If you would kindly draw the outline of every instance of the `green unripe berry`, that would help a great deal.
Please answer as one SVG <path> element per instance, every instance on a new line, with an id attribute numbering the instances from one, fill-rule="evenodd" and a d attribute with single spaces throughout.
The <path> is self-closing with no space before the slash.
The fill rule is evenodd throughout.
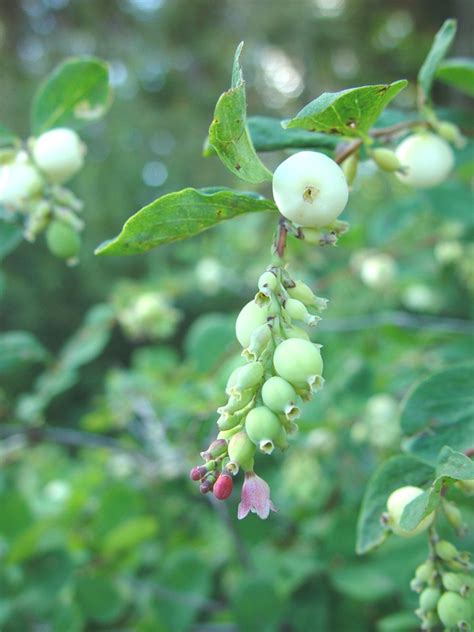
<path id="1" fill-rule="evenodd" d="M 266 381 L 262 388 L 262 397 L 264 404 L 274 412 L 280 414 L 284 414 L 288 420 L 292 421 L 300 416 L 300 410 L 296 405 L 297 395 L 292 385 L 281 377 L 277 376 L 273 376 Z"/>
<path id="2" fill-rule="evenodd" d="M 303 303 L 297 299 L 290 298 L 286 300 L 284 308 L 288 315 L 293 319 L 301 321 L 310 326 L 314 326 L 320 319 L 319 317 L 314 315 L 310 314 Z"/>
<path id="3" fill-rule="evenodd" d="M 430 580 L 432 576 L 435 569 L 433 562 L 429 560 L 418 566 L 415 572 L 415 578 L 421 582 L 426 583 Z"/>
<path id="4" fill-rule="evenodd" d="M 79 254 L 81 243 L 80 237 L 72 227 L 65 223 L 58 220 L 53 220 L 46 231 L 46 239 L 47 245 L 51 253 L 58 258 L 67 259 L 73 259 Z"/>
<path id="5" fill-rule="evenodd" d="M 389 149 L 385 148 L 376 148 L 370 153 L 374 161 L 381 170 L 388 172 L 394 172 L 400 169 L 401 165 L 400 161 L 395 152 Z"/>
<path id="6" fill-rule="evenodd" d="M 266 308 L 258 306 L 253 299 L 243 307 L 236 320 L 235 330 L 237 339 L 243 348 L 248 347 L 253 332 L 266 322 L 268 314 Z"/>
<path id="7" fill-rule="evenodd" d="M 276 275 L 269 271 L 265 271 L 260 277 L 258 281 L 258 287 L 260 292 L 266 296 L 270 296 L 271 292 L 275 290 L 278 284 Z"/>
<path id="8" fill-rule="evenodd" d="M 242 391 L 253 388 L 262 380 L 264 373 L 264 365 L 260 362 L 251 362 L 243 366 L 236 368 L 229 377 L 226 388 L 226 392 L 237 397 L 241 396 Z"/>
<path id="9" fill-rule="evenodd" d="M 248 414 L 245 421 L 245 429 L 252 442 L 259 447 L 260 451 L 270 455 L 273 452 L 275 445 L 281 445 L 285 443 L 285 434 L 283 426 L 275 413 L 265 406 L 259 406 L 251 410 Z"/>
<path id="10" fill-rule="evenodd" d="M 271 341 L 271 330 L 269 324 L 267 323 L 259 326 L 251 335 L 249 345 L 243 350 L 242 355 L 244 357 L 249 361 L 255 361 L 259 359 L 268 346 Z"/>
<path id="11" fill-rule="evenodd" d="M 440 619 L 444 626 L 448 628 L 452 628 L 459 625 L 462 622 L 471 623 L 472 610 L 469 601 L 454 592 L 448 591 L 443 594 L 439 600 L 437 606 L 437 611 Z"/>
<path id="12" fill-rule="evenodd" d="M 320 310 L 325 309 L 327 303 L 327 299 L 322 299 L 316 296 L 310 288 L 310 287 L 303 282 L 299 280 L 297 280 L 294 287 L 287 288 L 288 295 L 292 298 L 300 301 L 306 305 L 310 306 L 314 306 Z"/>
<path id="13" fill-rule="evenodd" d="M 296 326 L 291 326 L 289 327 L 284 327 L 283 330 L 285 337 L 290 338 L 298 338 L 307 340 L 311 340 L 308 334 L 304 329 Z"/>
<path id="14" fill-rule="evenodd" d="M 228 447 L 228 453 L 231 463 L 234 463 L 245 471 L 249 471 L 253 469 L 254 457 L 256 450 L 255 444 L 250 439 L 245 431 L 240 431 L 229 440 Z"/>
<path id="15" fill-rule="evenodd" d="M 442 583 L 446 590 L 460 593 L 465 597 L 469 592 L 474 591 L 474 577 L 471 576 L 464 573 L 447 572 L 442 575 Z"/>
<path id="16" fill-rule="evenodd" d="M 280 343 L 275 350 L 273 361 L 276 373 L 281 377 L 297 388 L 305 388 L 309 385 L 311 388 L 322 374 L 323 364 L 319 348 L 320 347 L 306 340 L 297 338 L 290 338 Z"/>
<path id="17" fill-rule="evenodd" d="M 348 185 L 351 186 L 356 178 L 359 161 L 359 154 L 356 152 L 350 155 L 345 159 L 341 165 L 341 167 L 346 178 Z"/>
<path id="18" fill-rule="evenodd" d="M 400 527 L 400 522 L 404 509 L 410 502 L 423 493 L 423 489 L 413 486 L 404 486 L 394 491 L 389 497 L 387 501 L 387 509 L 389 516 L 389 524 L 393 532 L 397 535 L 408 538 L 416 535 L 427 529 L 431 524 L 434 518 L 434 513 L 432 512 L 419 523 L 415 529 L 408 531 Z"/>
<path id="19" fill-rule="evenodd" d="M 436 131 L 441 137 L 455 145 L 455 147 L 460 148 L 464 147 L 466 144 L 466 139 L 462 134 L 458 126 L 450 122 L 444 121 L 439 123 L 436 127 Z"/>
<path id="20" fill-rule="evenodd" d="M 445 561 L 450 561 L 454 560 L 459 556 L 459 552 L 455 546 L 451 543 L 445 540 L 441 540 L 435 544 L 435 551 L 438 556 Z"/>
<path id="21" fill-rule="evenodd" d="M 453 503 L 446 500 L 443 504 L 443 508 L 447 519 L 453 528 L 458 530 L 463 528 L 464 526 L 461 512 L 457 506 Z"/>
<path id="22" fill-rule="evenodd" d="M 420 594 L 419 603 L 420 610 L 424 613 L 435 610 L 439 599 L 441 595 L 441 592 L 438 588 L 428 587 Z"/>

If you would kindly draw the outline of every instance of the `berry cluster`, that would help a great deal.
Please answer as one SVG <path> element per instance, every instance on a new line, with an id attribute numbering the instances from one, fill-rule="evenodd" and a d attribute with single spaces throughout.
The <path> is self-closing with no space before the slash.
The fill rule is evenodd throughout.
<path id="1" fill-rule="evenodd" d="M 5 149 L 0 154 L 0 206 L 4 206 L 6 213 L 6 220 L 20 219 L 24 226 L 24 235 L 27 240 L 34 241 L 38 235 L 45 230 L 47 246 L 54 256 L 73 262 L 77 257 L 81 243 L 79 233 L 83 227 L 83 223 L 77 216 L 83 205 L 63 184 L 75 175 L 83 167 L 85 147 L 76 132 L 67 128 L 55 128 L 44 133 L 35 139 L 30 139 L 22 149 Z"/>
<path id="2" fill-rule="evenodd" d="M 257 296 L 243 307 L 236 320 L 236 337 L 243 348 L 242 355 L 247 362 L 233 371 L 226 385 L 227 402 L 217 410 L 219 417 L 217 421 L 219 432 L 217 439 L 201 455 L 206 463 L 192 469 L 190 478 L 200 482 L 201 493 L 213 492 L 216 498 L 223 500 L 229 497 L 233 488 L 233 478 L 241 469 L 246 474 L 237 516 L 242 519 L 251 511 L 265 519 L 275 509 L 270 499 L 270 488 L 254 471 L 254 461 L 257 451 L 269 456 L 275 449 L 286 449 L 288 436 L 296 432 L 300 400 L 309 400 L 323 385 L 322 371 L 323 365 L 319 345 L 312 343 L 302 324 L 314 326 L 321 318 L 308 310 L 319 312 L 325 308 L 327 301 L 316 296 L 306 284 L 291 279 L 286 269 L 279 266 L 271 266 L 259 279 Z"/>

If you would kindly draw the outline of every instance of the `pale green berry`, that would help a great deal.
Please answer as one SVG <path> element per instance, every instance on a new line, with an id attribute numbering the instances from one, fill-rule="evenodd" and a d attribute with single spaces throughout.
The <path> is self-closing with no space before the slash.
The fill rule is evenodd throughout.
<path id="1" fill-rule="evenodd" d="M 415 572 L 415 578 L 421 582 L 426 583 L 430 580 L 432 576 L 435 569 L 433 562 L 429 560 L 418 566 Z"/>
<path id="2" fill-rule="evenodd" d="M 58 258 L 67 259 L 74 259 L 79 253 L 81 242 L 79 235 L 77 233 L 72 227 L 65 223 L 58 220 L 53 220 L 46 231 L 46 242 L 51 253 Z"/>
<path id="3" fill-rule="evenodd" d="M 62 183 L 68 180 L 82 168 L 84 160 L 85 148 L 79 137 L 75 131 L 67 128 L 56 128 L 48 131 L 38 137 L 33 146 L 33 158 L 40 169 L 45 173 L 49 180 L 56 183 Z"/>
<path id="4" fill-rule="evenodd" d="M 295 338 L 290 338 L 280 343 L 275 350 L 273 361 L 276 373 L 281 377 L 297 388 L 304 388 L 314 385 L 322 374 L 323 364 L 319 347 L 307 340 Z"/>
<path id="5" fill-rule="evenodd" d="M 260 277 L 258 281 L 258 285 L 259 291 L 263 293 L 264 295 L 269 296 L 276 288 L 278 283 L 275 274 L 269 271 L 265 271 Z"/>
<path id="6" fill-rule="evenodd" d="M 248 347 L 253 332 L 267 321 L 268 313 L 266 308 L 258 306 L 253 299 L 243 307 L 236 320 L 235 330 L 237 339 L 243 348 Z"/>
<path id="7" fill-rule="evenodd" d="M 21 207 L 24 202 L 40 192 L 43 187 L 43 182 L 41 176 L 31 163 L 21 160 L 16 160 L 13 162 L 0 167 L 0 203 L 17 207 Z"/>
<path id="8" fill-rule="evenodd" d="M 297 398 L 296 392 L 291 384 L 279 376 L 273 376 L 264 383 L 261 394 L 262 394 L 263 403 L 274 412 L 280 414 L 284 414 L 287 419 L 291 421 L 299 417 L 300 411 L 296 404 Z"/>
<path id="9" fill-rule="evenodd" d="M 298 279 L 295 283 L 294 287 L 287 288 L 287 292 L 291 298 L 296 299 L 302 302 L 308 306 L 314 306 L 316 309 L 321 310 L 325 309 L 327 305 L 327 299 L 323 299 L 316 296 L 308 285 Z"/>
<path id="10" fill-rule="evenodd" d="M 311 151 L 301 151 L 289 157 L 278 166 L 273 175 L 273 195 L 278 208 L 282 215 L 299 226 L 310 227 L 323 227 L 332 223 L 342 212 L 346 205 L 348 197 L 348 187 L 343 171 L 336 162 L 324 154 Z"/>
<path id="11" fill-rule="evenodd" d="M 450 561 L 454 560 L 459 556 L 459 552 L 453 544 L 445 540 L 441 540 L 435 544 L 435 552 L 442 560 L 446 561 Z"/>
<path id="12" fill-rule="evenodd" d="M 427 516 L 412 530 L 408 531 L 400 527 L 400 521 L 404 510 L 407 505 L 417 497 L 424 492 L 421 488 L 413 486 L 404 486 L 394 491 L 389 497 L 387 501 L 387 509 L 390 520 L 389 524 L 393 532 L 400 536 L 409 538 L 415 536 L 428 528 L 431 524 L 434 518 L 433 512 Z"/>
<path id="13" fill-rule="evenodd" d="M 437 588 L 429 587 L 424 589 L 420 595 L 419 601 L 419 605 L 420 609 L 424 614 L 430 611 L 435 610 L 439 599 L 441 595 L 441 591 Z"/>
<path id="14" fill-rule="evenodd" d="M 446 141 L 438 136 L 430 133 L 422 133 L 412 135 L 402 141 L 395 151 L 404 171 L 397 172 L 397 177 L 406 184 L 418 188 L 428 188 L 438 185 L 446 179 L 454 165 L 454 155 L 452 149 Z"/>
<path id="15" fill-rule="evenodd" d="M 395 152 L 387 148 L 376 148 L 371 152 L 371 156 L 379 168 L 384 171 L 389 172 L 393 172 L 399 170 L 402 165 L 401 165 L 400 161 Z"/>
<path id="16" fill-rule="evenodd" d="M 263 378 L 264 372 L 264 365 L 260 362 L 251 362 L 243 366 L 236 368 L 232 373 L 227 382 L 226 391 L 229 395 L 233 395 L 237 397 L 241 396 L 242 391 L 253 388 L 260 383 Z"/>
<path id="17" fill-rule="evenodd" d="M 283 327 L 284 336 L 287 338 L 298 338 L 307 340 L 311 340 L 308 334 L 304 329 L 293 325 L 289 327 Z"/>
<path id="18" fill-rule="evenodd" d="M 445 121 L 439 123 L 436 127 L 437 133 L 443 138 L 449 142 L 453 143 L 457 148 L 463 148 L 466 144 L 466 138 L 462 134 L 458 126 L 450 122 Z"/>
<path id="19" fill-rule="evenodd" d="M 444 588 L 447 590 L 455 592 L 461 592 L 462 596 L 466 596 L 469 592 L 474 591 L 474 577 L 464 573 L 447 572 L 442 575 L 442 580 Z"/>
<path id="20" fill-rule="evenodd" d="M 269 325 L 266 323 L 257 328 L 251 335 L 249 345 L 243 350 L 242 355 L 244 357 L 249 361 L 254 361 L 258 360 L 267 348 L 271 341 L 271 330 Z"/>
<path id="21" fill-rule="evenodd" d="M 366 286 L 377 289 L 384 288 L 392 283 L 396 275 L 397 267 L 394 258 L 385 253 L 379 253 L 366 257 L 362 262 L 360 268 L 360 277 Z"/>
<path id="22" fill-rule="evenodd" d="M 253 467 L 254 457 L 256 450 L 256 446 L 250 439 L 245 431 L 240 431 L 229 440 L 228 447 L 228 453 L 230 460 L 245 471 L 250 471 Z"/>
<path id="23" fill-rule="evenodd" d="M 259 406 L 251 410 L 248 414 L 245 421 L 245 429 L 252 442 L 259 447 L 260 451 L 270 455 L 273 452 L 275 445 L 281 445 L 285 439 L 285 431 L 280 421 L 275 413 L 265 406 Z"/>
<path id="24" fill-rule="evenodd" d="M 292 298 L 288 298 L 285 302 L 284 308 L 287 313 L 290 317 L 292 319 L 301 321 L 310 326 L 316 325 L 320 318 L 316 316 L 309 313 L 304 303 L 297 299 Z"/>
<path id="25" fill-rule="evenodd" d="M 444 626 L 448 628 L 453 628 L 461 622 L 471 623 L 472 611 L 471 605 L 468 600 L 462 597 L 458 594 L 454 592 L 448 591 L 443 594 L 439 600 L 437 606 L 437 611 L 440 619 Z"/>
<path id="26" fill-rule="evenodd" d="M 359 160 L 359 154 L 356 152 L 351 154 L 345 159 L 341 165 L 341 167 L 346 178 L 348 185 L 351 186 L 356 178 L 358 168 Z"/>

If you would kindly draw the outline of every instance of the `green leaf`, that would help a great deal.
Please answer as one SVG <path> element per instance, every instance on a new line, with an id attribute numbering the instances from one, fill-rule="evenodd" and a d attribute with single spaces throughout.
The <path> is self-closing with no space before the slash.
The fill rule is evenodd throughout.
<path id="1" fill-rule="evenodd" d="M 441 450 L 436 468 L 436 477 L 429 489 L 417 497 L 406 506 L 401 517 L 400 526 L 404 529 L 409 531 L 415 529 L 422 520 L 429 514 L 437 508 L 441 499 L 441 493 L 444 488 L 459 480 L 467 480 L 474 479 L 474 464 L 468 457 L 461 453 L 452 450 L 448 445 Z"/>
<path id="2" fill-rule="evenodd" d="M 273 151 L 285 149 L 301 149 L 305 148 L 316 149 L 333 150 L 339 141 L 339 139 L 329 134 L 309 132 L 310 131 L 299 129 L 286 129 L 282 127 L 282 123 L 280 119 L 263 116 L 255 116 L 248 119 L 248 125 L 253 143 L 257 151 Z"/>
<path id="3" fill-rule="evenodd" d="M 381 515 L 385 510 L 388 497 L 394 490 L 405 485 L 421 486 L 434 477 L 434 472 L 432 468 L 407 455 L 400 455 L 391 458 L 382 464 L 375 472 L 367 485 L 359 516 L 357 528 L 357 539 L 356 550 L 358 554 L 363 554 L 380 545 L 387 538 L 388 531 L 380 522 Z"/>
<path id="4" fill-rule="evenodd" d="M 419 620 L 416 616 L 413 611 L 401 611 L 388 615 L 377 621 L 377 632 L 414 632 L 419 629 Z"/>
<path id="5" fill-rule="evenodd" d="M 390 84 L 379 84 L 352 88 L 336 93 L 324 93 L 304 107 L 294 118 L 282 123 L 287 128 L 301 128 L 315 132 L 325 132 L 350 137 L 365 137 L 368 132 L 388 104 L 407 84 L 407 80 L 400 80 Z"/>
<path id="6" fill-rule="evenodd" d="M 421 96 L 421 104 L 425 103 L 429 99 L 431 88 L 438 66 L 446 54 L 452 42 L 456 32 L 457 24 L 455 19 L 447 19 L 435 36 L 434 41 L 430 50 L 418 73 L 418 85 Z"/>
<path id="7" fill-rule="evenodd" d="M 228 315 L 216 313 L 209 313 L 201 316 L 194 322 L 188 330 L 184 343 L 185 350 L 188 357 L 195 366 L 199 373 L 209 372 L 219 362 L 221 358 L 235 342 L 235 319 Z"/>
<path id="8" fill-rule="evenodd" d="M 20 244 L 23 238 L 23 233 L 21 228 L 15 224 L 14 224 L 0 220 L 0 261 L 6 257 L 11 252 Z"/>
<path id="9" fill-rule="evenodd" d="M 246 112 L 246 99 L 245 86 L 240 65 L 240 56 L 243 45 L 243 41 L 238 47 L 235 54 L 232 75 L 232 85 L 230 89 L 221 95 L 216 105 L 214 117 L 209 129 L 209 143 L 213 147 L 223 163 L 233 174 L 248 182 L 257 183 L 272 179 L 272 174 L 263 164 L 257 156 L 247 125 Z"/>
<path id="10" fill-rule="evenodd" d="M 107 64 L 103 61 L 92 57 L 69 58 L 59 65 L 40 86 L 34 97 L 31 114 L 31 123 L 33 134 L 38 135 L 52 128 L 62 126 L 77 128 L 90 121 L 101 117 L 110 105 L 111 97 Z"/>
<path id="11" fill-rule="evenodd" d="M 240 631 L 246 630 L 251 631 L 256 630 L 263 632 L 276 632 L 285 602 L 276 591 L 273 581 L 262 577 L 257 577 L 253 574 L 243 574 L 232 596 L 232 605 L 233 615 Z"/>
<path id="12" fill-rule="evenodd" d="M 83 614 L 88 620 L 103 624 L 110 623 L 117 619 L 124 609 L 126 604 L 116 584 L 106 575 L 96 571 L 92 571 L 78 578 L 76 592 L 77 601 L 81 608 Z"/>
<path id="13" fill-rule="evenodd" d="M 453 86 L 471 96 L 474 97 L 474 59 L 470 58 L 451 58 L 439 64 L 436 74 L 436 78 L 448 84 Z"/>
<path id="14" fill-rule="evenodd" d="M 46 361 L 48 357 L 48 352 L 34 336 L 28 332 L 20 331 L 10 331 L 0 335 L 0 374 L 14 370 L 26 364 Z"/>
<path id="15" fill-rule="evenodd" d="M 374 602 L 385 598 L 397 592 L 398 588 L 387 572 L 375 564 L 361 564 L 359 563 L 346 566 L 333 570 L 330 575 L 331 582 L 336 590 L 340 593 L 358 601 L 369 602 Z"/>
<path id="16" fill-rule="evenodd" d="M 0 148 L 13 146 L 18 143 L 18 139 L 16 135 L 7 128 L 0 124 Z"/>
<path id="17" fill-rule="evenodd" d="M 107 555 L 115 555 L 123 551 L 128 551 L 136 547 L 143 541 L 151 538 L 157 532 L 157 524 L 155 519 L 150 516 L 140 516 L 130 518 L 119 524 L 111 531 L 107 534 L 103 543 L 102 548 L 103 553 Z"/>
<path id="18" fill-rule="evenodd" d="M 101 244 L 95 252 L 100 255 L 121 255 L 142 253 L 161 245 L 196 235 L 220 222 L 243 214 L 269 210 L 277 210 L 276 205 L 271 201 L 260 196 L 228 190 L 207 191 L 188 188 L 181 191 L 168 194 L 147 205 L 127 220 L 120 234 L 116 237 Z"/>

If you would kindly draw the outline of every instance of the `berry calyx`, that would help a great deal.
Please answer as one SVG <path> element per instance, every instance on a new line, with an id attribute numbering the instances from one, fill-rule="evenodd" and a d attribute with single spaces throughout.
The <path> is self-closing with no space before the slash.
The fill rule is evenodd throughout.
<path id="1" fill-rule="evenodd" d="M 397 148 L 395 153 L 401 164 L 403 170 L 396 173 L 397 177 L 406 184 L 418 188 L 428 188 L 436 186 L 445 180 L 454 166 L 454 154 L 449 144 L 443 138 L 431 133 L 422 133 L 412 135 L 402 141 Z"/>
<path id="2" fill-rule="evenodd" d="M 291 384 L 279 376 L 273 376 L 266 381 L 262 388 L 262 398 L 264 403 L 269 409 L 278 414 L 284 414 L 288 420 L 292 421 L 300 416 L 300 411 L 296 404 L 297 398 L 296 392 Z"/>
<path id="3" fill-rule="evenodd" d="M 387 508 L 389 516 L 389 524 L 393 532 L 397 535 L 408 538 L 416 535 L 427 529 L 431 524 L 434 518 L 433 512 L 424 518 L 414 529 L 409 531 L 401 528 L 400 521 L 405 507 L 419 495 L 424 493 L 421 488 L 413 486 L 404 486 L 394 491 L 389 497 L 387 501 Z"/>
<path id="4" fill-rule="evenodd" d="M 47 245 L 51 253 L 58 258 L 67 259 L 74 259 L 79 253 L 81 242 L 80 238 L 76 231 L 69 225 L 59 220 L 53 220 L 46 231 L 46 239 Z"/>
<path id="5" fill-rule="evenodd" d="M 324 154 L 311 151 L 303 151 L 292 155 L 280 164 L 275 171 L 273 177 L 273 195 L 278 208 L 282 215 L 299 226 L 320 228 L 331 224 L 341 214 L 345 207 L 348 199 L 348 187 L 346 179 L 342 170 L 336 162 Z"/>
<path id="6" fill-rule="evenodd" d="M 232 436 L 228 445 L 228 455 L 230 459 L 230 463 L 235 464 L 230 470 L 236 473 L 239 467 L 245 471 L 249 471 L 253 469 L 254 461 L 254 456 L 256 451 L 256 447 L 245 431 L 241 431 Z"/>
<path id="7" fill-rule="evenodd" d="M 74 175 L 82 168 L 84 160 L 85 148 L 76 132 L 67 128 L 56 128 L 46 132 L 38 137 L 34 143 L 32 151 L 34 160 L 37 165 L 50 181 L 57 183 L 64 183 Z"/>
<path id="8" fill-rule="evenodd" d="M 265 406 L 260 406 L 251 410 L 248 414 L 245 421 L 245 429 L 250 439 L 263 453 L 268 454 L 272 453 L 276 445 L 281 447 L 286 443 L 285 431 L 280 421 L 275 413 Z"/>

